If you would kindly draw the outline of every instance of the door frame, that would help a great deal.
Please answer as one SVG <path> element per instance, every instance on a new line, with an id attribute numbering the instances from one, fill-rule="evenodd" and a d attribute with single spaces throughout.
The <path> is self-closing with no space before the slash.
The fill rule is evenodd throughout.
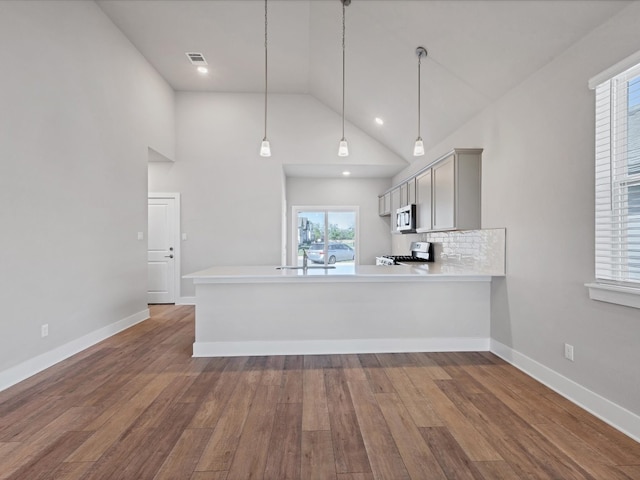
<path id="1" fill-rule="evenodd" d="M 180 193 L 174 192 L 148 192 L 148 200 L 153 199 L 174 199 L 174 216 L 173 220 L 174 226 L 173 238 L 174 250 L 174 298 L 176 306 L 181 303 L 181 234 L 180 213 L 181 209 L 180 204 Z"/>

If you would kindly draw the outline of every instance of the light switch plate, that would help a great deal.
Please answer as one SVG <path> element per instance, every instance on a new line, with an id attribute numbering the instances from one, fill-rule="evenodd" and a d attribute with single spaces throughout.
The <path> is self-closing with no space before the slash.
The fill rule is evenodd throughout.
<path id="1" fill-rule="evenodd" d="M 570 361 L 574 361 L 574 348 L 572 345 L 564 343 L 564 357 Z"/>
<path id="2" fill-rule="evenodd" d="M 144 232 L 138 232 L 137 235 L 137 239 L 140 240 L 144 240 Z"/>

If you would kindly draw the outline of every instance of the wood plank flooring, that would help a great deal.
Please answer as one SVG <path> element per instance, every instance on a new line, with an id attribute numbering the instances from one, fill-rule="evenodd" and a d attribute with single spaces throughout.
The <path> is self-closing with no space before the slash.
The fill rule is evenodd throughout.
<path id="1" fill-rule="evenodd" d="M 194 335 L 194 308 L 186 306 L 151 306 L 152 318 L 0 393 L 0 479 L 17 480 L 208 480 L 287 479 L 320 480 L 425 479 L 455 480 L 579 480 L 640 480 L 640 445 L 491 354 L 480 352 L 214 358 L 191 358 Z"/>

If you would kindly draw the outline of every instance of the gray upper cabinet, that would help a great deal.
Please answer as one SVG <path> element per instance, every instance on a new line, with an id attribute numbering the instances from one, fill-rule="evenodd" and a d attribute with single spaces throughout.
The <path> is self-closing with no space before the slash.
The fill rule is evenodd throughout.
<path id="1" fill-rule="evenodd" d="M 415 181 L 416 189 L 416 227 L 417 231 L 430 231 L 432 228 L 432 169 L 430 168 L 425 171 L 416 177 Z"/>
<path id="2" fill-rule="evenodd" d="M 456 224 L 455 219 L 455 164 L 454 155 L 437 164 L 432 168 L 433 176 L 433 221 L 432 230 L 441 230 L 454 229 Z"/>
<path id="3" fill-rule="evenodd" d="M 400 185 L 400 207 L 403 207 L 412 204 L 416 203 L 416 188 L 415 177 L 405 182 Z"/>
<path id="4" fill-rule="evenodd" d="M 390 199 L 391 195 L 390 191 L 378 197 L 379 204 L 378 209 L 379 216 L 387 216 L 391 214 L 390 207 Z"/>
<path id="5" fill-rule="evenodd" d="M 416 180 L 415 178 L 411 178 L 407 183 L 407 205 L 416 203 Z"/>
<path id="6" fill-rule="evenodd" d="M 398 206 L 398 208 L 408 205 L 408 184 L 407 182 L 400 184 L 400 202 Z"/>
<path id="7" fill-rule="evenodd" d="M 416 203 L 416 232 L 423 232 L 443 230 L 464 230 L 481 228 L 481 161 L 482 149 L 455 149 L 436 160 L 420 171 L 413 177 L 397 186 L 384 195 L 390 195 L 388 214 L 392 216 L 391 229 L 393 233 L 394 229 L 395 209 L 408 204 Z M 384 206 L 382 201 L 379 205 Z"/>
<path id="8" fill-rule="evenodd" d="M 447 156 L 438 161 L 432 166 L 433 178 L 432 210 L 433 214 L 432 230 L 464 230 L 481 228 L 481 149 L 456 149 Z"/>
<path id="9" fill-rule="evenodd" d="M 390 212 L 391 216 L 390 229 L 391 233 L 398 233 L 396 227 L 397 227 L 396 222 L 396 211 L 401 205 L 401 189 L 402 188 L 398 187 L 393 189 L 390 193 L 391 194 L 390 199 Z"/>

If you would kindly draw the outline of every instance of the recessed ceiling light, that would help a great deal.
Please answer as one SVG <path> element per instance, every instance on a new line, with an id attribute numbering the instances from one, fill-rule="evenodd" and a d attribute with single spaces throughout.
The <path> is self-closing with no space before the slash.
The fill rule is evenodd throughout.
<path id="1" fill-rule="evenodd" d="M 197 66 L 197 71 L 202 74 L 204 74 L 208 73 L 208 68 L 204 66 L 199 66 L 198 68 Z"/>
<path id="2" fill-rule="evenodd" d="M 376 116 L 375 121 L 378 125 L 382 125 L 384 124 L 384 120 L 378 117 L 377 118 Z"/>
<path id="3" fill-rule="evenodd" d="M 341 173 L 345 176 L 348 176 L 352 173 L 349 171 L 344 171 Z"/>

